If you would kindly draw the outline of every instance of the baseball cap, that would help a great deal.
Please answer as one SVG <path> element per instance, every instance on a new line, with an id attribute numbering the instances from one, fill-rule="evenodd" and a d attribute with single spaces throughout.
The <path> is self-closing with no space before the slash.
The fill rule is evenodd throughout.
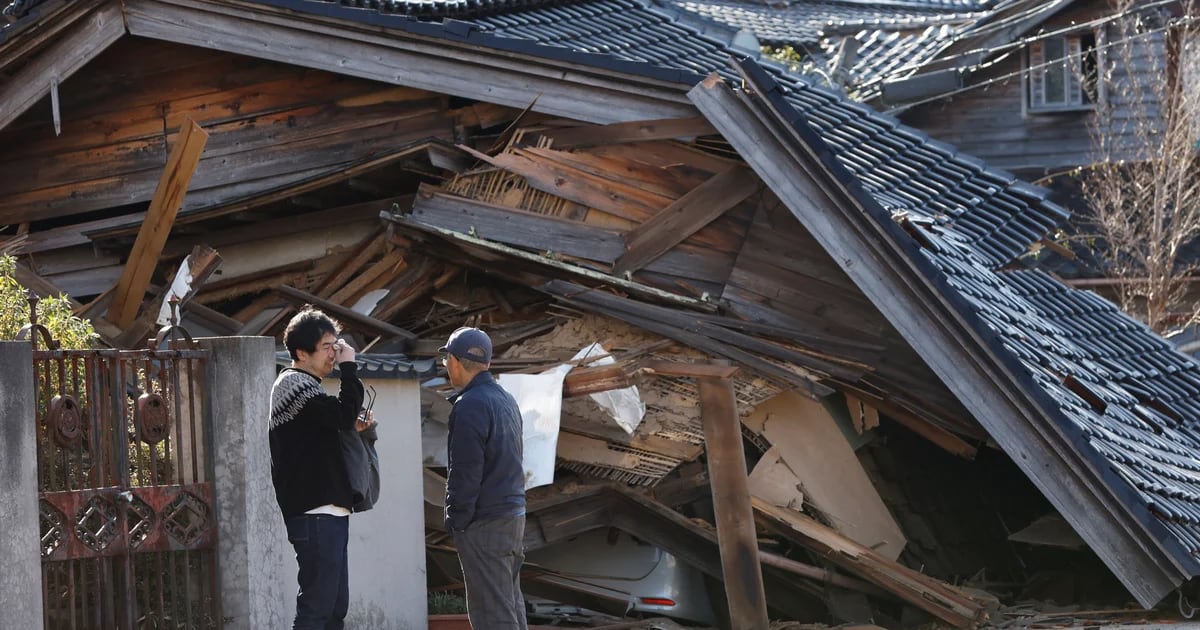
<path id="1" fill-rule="evenodd" d="M 439 353 L 450 353 L 461 359 L 466 359 L 486 364 L 490 364 L 492 357 L 492 343 L 488 335 L 478 328 L 466 327 L 460 327 L 451 334 L 445 345 L 438 349 Z"/>

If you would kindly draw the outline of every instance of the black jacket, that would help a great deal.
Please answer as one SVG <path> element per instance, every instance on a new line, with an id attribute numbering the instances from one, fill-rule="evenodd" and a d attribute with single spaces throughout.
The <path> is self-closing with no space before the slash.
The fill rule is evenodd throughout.
<path id="1" fill-rule="evenodd" d="M 340 363 L 341 385 L 339 396 L 330 396 L 321 387 L 319 378 L 300 369 L 286 367 L 277 378 L 271 391 L 271 412 L 269 438 L 272 463 L 272 476 L 278 502 L 284 517 L 299 515 L 319 506 L 332 504 L 350 509 L 354 504 L 338 431 L 345 429 L 352 430 L 364 397 L 363 385 L 356 375 L 357 367 L 354 362 Z"/>
<path id="2" fill-rule="evenodd" d="M 525 479 L 523 463 L 522 419 L 515 399 L 499 385 L 489 372 L 481 372 L 454 398 L 449 420 L 448 453 L 448 469 L 445 518 L 447 528 L 452 531 L 463 531 L 474 521 L 490 518 L 519 516 L 525 512 Z"/>

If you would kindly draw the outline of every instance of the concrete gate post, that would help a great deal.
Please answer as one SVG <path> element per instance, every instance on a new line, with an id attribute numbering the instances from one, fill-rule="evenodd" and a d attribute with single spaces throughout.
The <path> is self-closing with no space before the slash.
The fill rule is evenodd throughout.
<path id="1" fill-rule="evenodd" d="M 4 566 L 0 573 L 0 601 L 4 601 L 3 626 L 17 628 L 40 628 L 43 624 L 43 612 L 38 499 L 37 458 L 32 348 L 29 342 L 0 341 L 0 533 L 0 558 L 4 558 Z"/>
<path id="2" fill-rule="evenodd" d="M 275 376 L 274 361 L 275 343 L 270 337 L 228 337 L 199 339 L 200 346 L 211 351 L 207 369 L 212 431 L 213 479 L 218 525 L 218 563 L 222 612 L 225 629 L 251 630 L 290 627 L 294 598 L 294 564 L 271 481 L 268 435 L 270 390 Z"/>

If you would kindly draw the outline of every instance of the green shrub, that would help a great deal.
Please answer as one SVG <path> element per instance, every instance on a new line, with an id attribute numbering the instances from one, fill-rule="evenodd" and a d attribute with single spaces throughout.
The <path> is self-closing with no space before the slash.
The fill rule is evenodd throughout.
<path id="1" fill-rule="evenodd" d="M 462 614 L 467 612 L 465 599 L 461 596 L 455 593 L 449 592 L 430 592 L 428 595 L 428 614 L 432 615 L 439 614 Z"/>
<path id="2" fill-rule="evenodd" d="M 39 322 L 49 330 L 54 339 L 60 342 L 63 349 L 86 349 L 94 347 L 98 337 L 89 321 L 74 316 L 69 300 L 64 295 L 39 299 L 37 309 Z M 14 340 L 21 328 L 31 322 L 26 289 L 16 281 L 16 259 L 8 255 L 0 255 L 0 340 Z"/>

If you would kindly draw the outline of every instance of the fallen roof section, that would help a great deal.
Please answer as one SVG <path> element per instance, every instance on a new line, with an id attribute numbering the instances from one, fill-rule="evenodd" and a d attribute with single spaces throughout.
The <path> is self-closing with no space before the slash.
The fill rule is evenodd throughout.
<path id="1" fill-rule="evenodd" d="M 689 93 L 695 103 L 909 342 L 1144 606 L 1152 606 L 1177 585 L 1200 572 L 1194 555 L 1200 522 L 1193 517 L 1199 504 L 1200 464 L 1178 457 L 1200 446 L 1188 421 L 1196 416 L 1190 408 L 1174 410 L 1161 396 L 1153 398 L 1166 412 L 1146 406 L 1121 381 L 1133 381 L 1099 362 L 1114 350 L 1077 345 L 1045 315 L 1072 304 L 1082 320 L 1097 306 L 1091 298 L 1079 296 L 1045 276 L 1030 277 L 993 272 L 960 227 L 888 213 L 837 160 L 805 116 L 791 105 L 784 89 L 753 61 L 739 63 L 748 89 L 736 92 L 714 76 Z M 1103 315 L 1124 324 L 1114 331 L 1161 350 L 1157 386 L 1178 398 L 1195 387 L 1200 370 L 1190 359 L 1171 353 L 1163 341 L 1112 307 Z M 1040 309 L 1011 288 L 1007 277 L 1031 297 L 1042 295 Z"/>

